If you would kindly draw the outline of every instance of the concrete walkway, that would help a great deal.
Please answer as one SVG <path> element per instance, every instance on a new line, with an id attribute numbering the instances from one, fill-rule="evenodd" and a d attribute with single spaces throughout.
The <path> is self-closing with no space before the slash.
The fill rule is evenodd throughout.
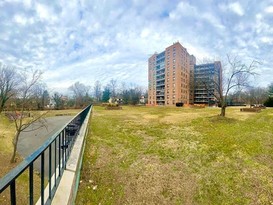
<path id="1" fill-rule="evenodd" d="M 42 126 L 38 123 L 36 123 L 32 125 L 23 132 L 20 135 L 18 143 L 18 152 L 21 156 L 26 157 L 33 152 L 38 148 L 50 137 L 57 131 L 61 128 L 73 118 L 75 116 L 55 116 L 57 117 L 52 117 L 46 118 L 46 124 L 47 128 L 43 127 L 39 128 L 40 129 L 35 130 L 37 127 Z"/>
<path id="2" fill-rule="evenodd" d="M 25 130 L 25 132 L 21 132 L 18 143 L 18 148 L 17 150 L 19 154 L 23 157 L 27 157 L 28 156 L 36 150 L 50 137 L 59 130 L 73 118 L 75 116 L 58 116 L 54 117 L 50 117 L 46 118 L 46 126 L 48 127 L 41 127 L 40 128 L 41 124 L 37 123 L 35 123 Z M 48 176 L 48 151 L 46 151 L 45 156 L 45 175 Z M 40 172 L 40 160 L 39 158 L 35 161 L 34 166 L 34 168 L 38 171 Z M 38 130 L 37 127 L 40 127 Z"/>

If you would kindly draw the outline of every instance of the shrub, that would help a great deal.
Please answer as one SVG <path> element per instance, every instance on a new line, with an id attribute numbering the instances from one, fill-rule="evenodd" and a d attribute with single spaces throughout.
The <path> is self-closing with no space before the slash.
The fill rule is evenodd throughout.
<path id="1" fill-rule="evenodd" d="M 176 105 L 176 107 L 183 107 L 183 102 L 177 102 Z"/>
<path id="2" fill-rule="evenodd" d="M 273 107 L 273 97 L 269 97 L 265 102 L 264 105 L 267 107 Z"/>

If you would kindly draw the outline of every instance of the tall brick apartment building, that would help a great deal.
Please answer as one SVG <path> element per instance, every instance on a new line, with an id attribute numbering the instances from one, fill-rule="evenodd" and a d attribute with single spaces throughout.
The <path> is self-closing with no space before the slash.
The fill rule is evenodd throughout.
<path id="1" fill-rule="evenodd" d="M 185 48 L 178 42 L 168 47 L 162 52 L 158 54 L 156 53 L 151 56 L 148 60 L 148 105 L 174 105 L 177 103 L 183 102 L 185 104 L 194 104 L 196 99 L 195 90 L 199 84 L 196 80 L 195 72 L 197 72 L 195 68 L 196 64 L 196 58 L 188 53 L 186 48 Z"/>
<path id="2" fill-rule="evenodd" d="M 186 49 L 178 42 L 168 47 L 162 53 L 152 55 L 148 61 L 148 67 L 149 71 L 148 76 L 149 83 L 148 94 L 148 104 L 155 105 L 174 105 L 178 102 L 182 102 L 188 104 L 190 101 L 189 97 L 190 75 L 191 65 L 194 69 L 194 67 L 190 62 L 190 56 Z"/>

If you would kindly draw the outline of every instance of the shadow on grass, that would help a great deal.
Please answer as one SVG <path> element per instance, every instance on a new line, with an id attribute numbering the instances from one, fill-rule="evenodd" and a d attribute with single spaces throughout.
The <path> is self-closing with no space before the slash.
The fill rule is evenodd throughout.
<path id="1" fill-rule="evenodd" d="M 233 124 L 238 122 L 239 120 L 234 118 L 230 118 L 221 116 L 209 116 L 211 117 L 206 117 L 206 120 L 207 118 L 209 122 L 214 123 L 224 123 Z"/>

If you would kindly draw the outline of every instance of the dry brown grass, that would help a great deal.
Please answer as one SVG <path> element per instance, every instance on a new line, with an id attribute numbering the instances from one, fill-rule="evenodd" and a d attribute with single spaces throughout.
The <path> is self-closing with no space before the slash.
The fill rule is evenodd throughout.
<path id="1" fill-rule="evenodd" d="M 123 204 L 166 204 L 166 205 L 175 203 L 188 205 L 193 204 L 193 195 L 197 186 L 197 184 L 195 176 L 191 175 L 187 167 L 182 161 L 174 161 L 167 163 L 163 163 L 158 157 L 154 156 L 139 156 L 137 160 L 131 165 L 127 171 L 127 175 L 123 183 L 125 184 L 124 191 Z"/>
<path id="2" fill-rule="evenodd" d="M 273 119 L 270 110 L 259 113 L 241 113 L 239 107 L 232 107 L 227 109 L 227 118 L 219 117 L 220 109 L 213 108 L 196 109 L 192 108 L 144 107 L 126 107 L 120 112 L 103 110 L 95 106 L 91 126 L 91 133 L 88 137 L 81 176 L 81 181 L 77 198 L 76 204 L 203 204 L 270 204 L 273 200 L 272 172 L 273 168 L 272 152 L 273 136 Z"/>
<path id="3" fill-rule="evenodd" d="M 14 124 L 5 117 L 6 116 L 1 115 L 0 118 L 0 151 L 2 154 L 5 153 L 11 153 L 12 151 L 12 140 L 13 136 L 15 133 L 15 129 Z"/>

